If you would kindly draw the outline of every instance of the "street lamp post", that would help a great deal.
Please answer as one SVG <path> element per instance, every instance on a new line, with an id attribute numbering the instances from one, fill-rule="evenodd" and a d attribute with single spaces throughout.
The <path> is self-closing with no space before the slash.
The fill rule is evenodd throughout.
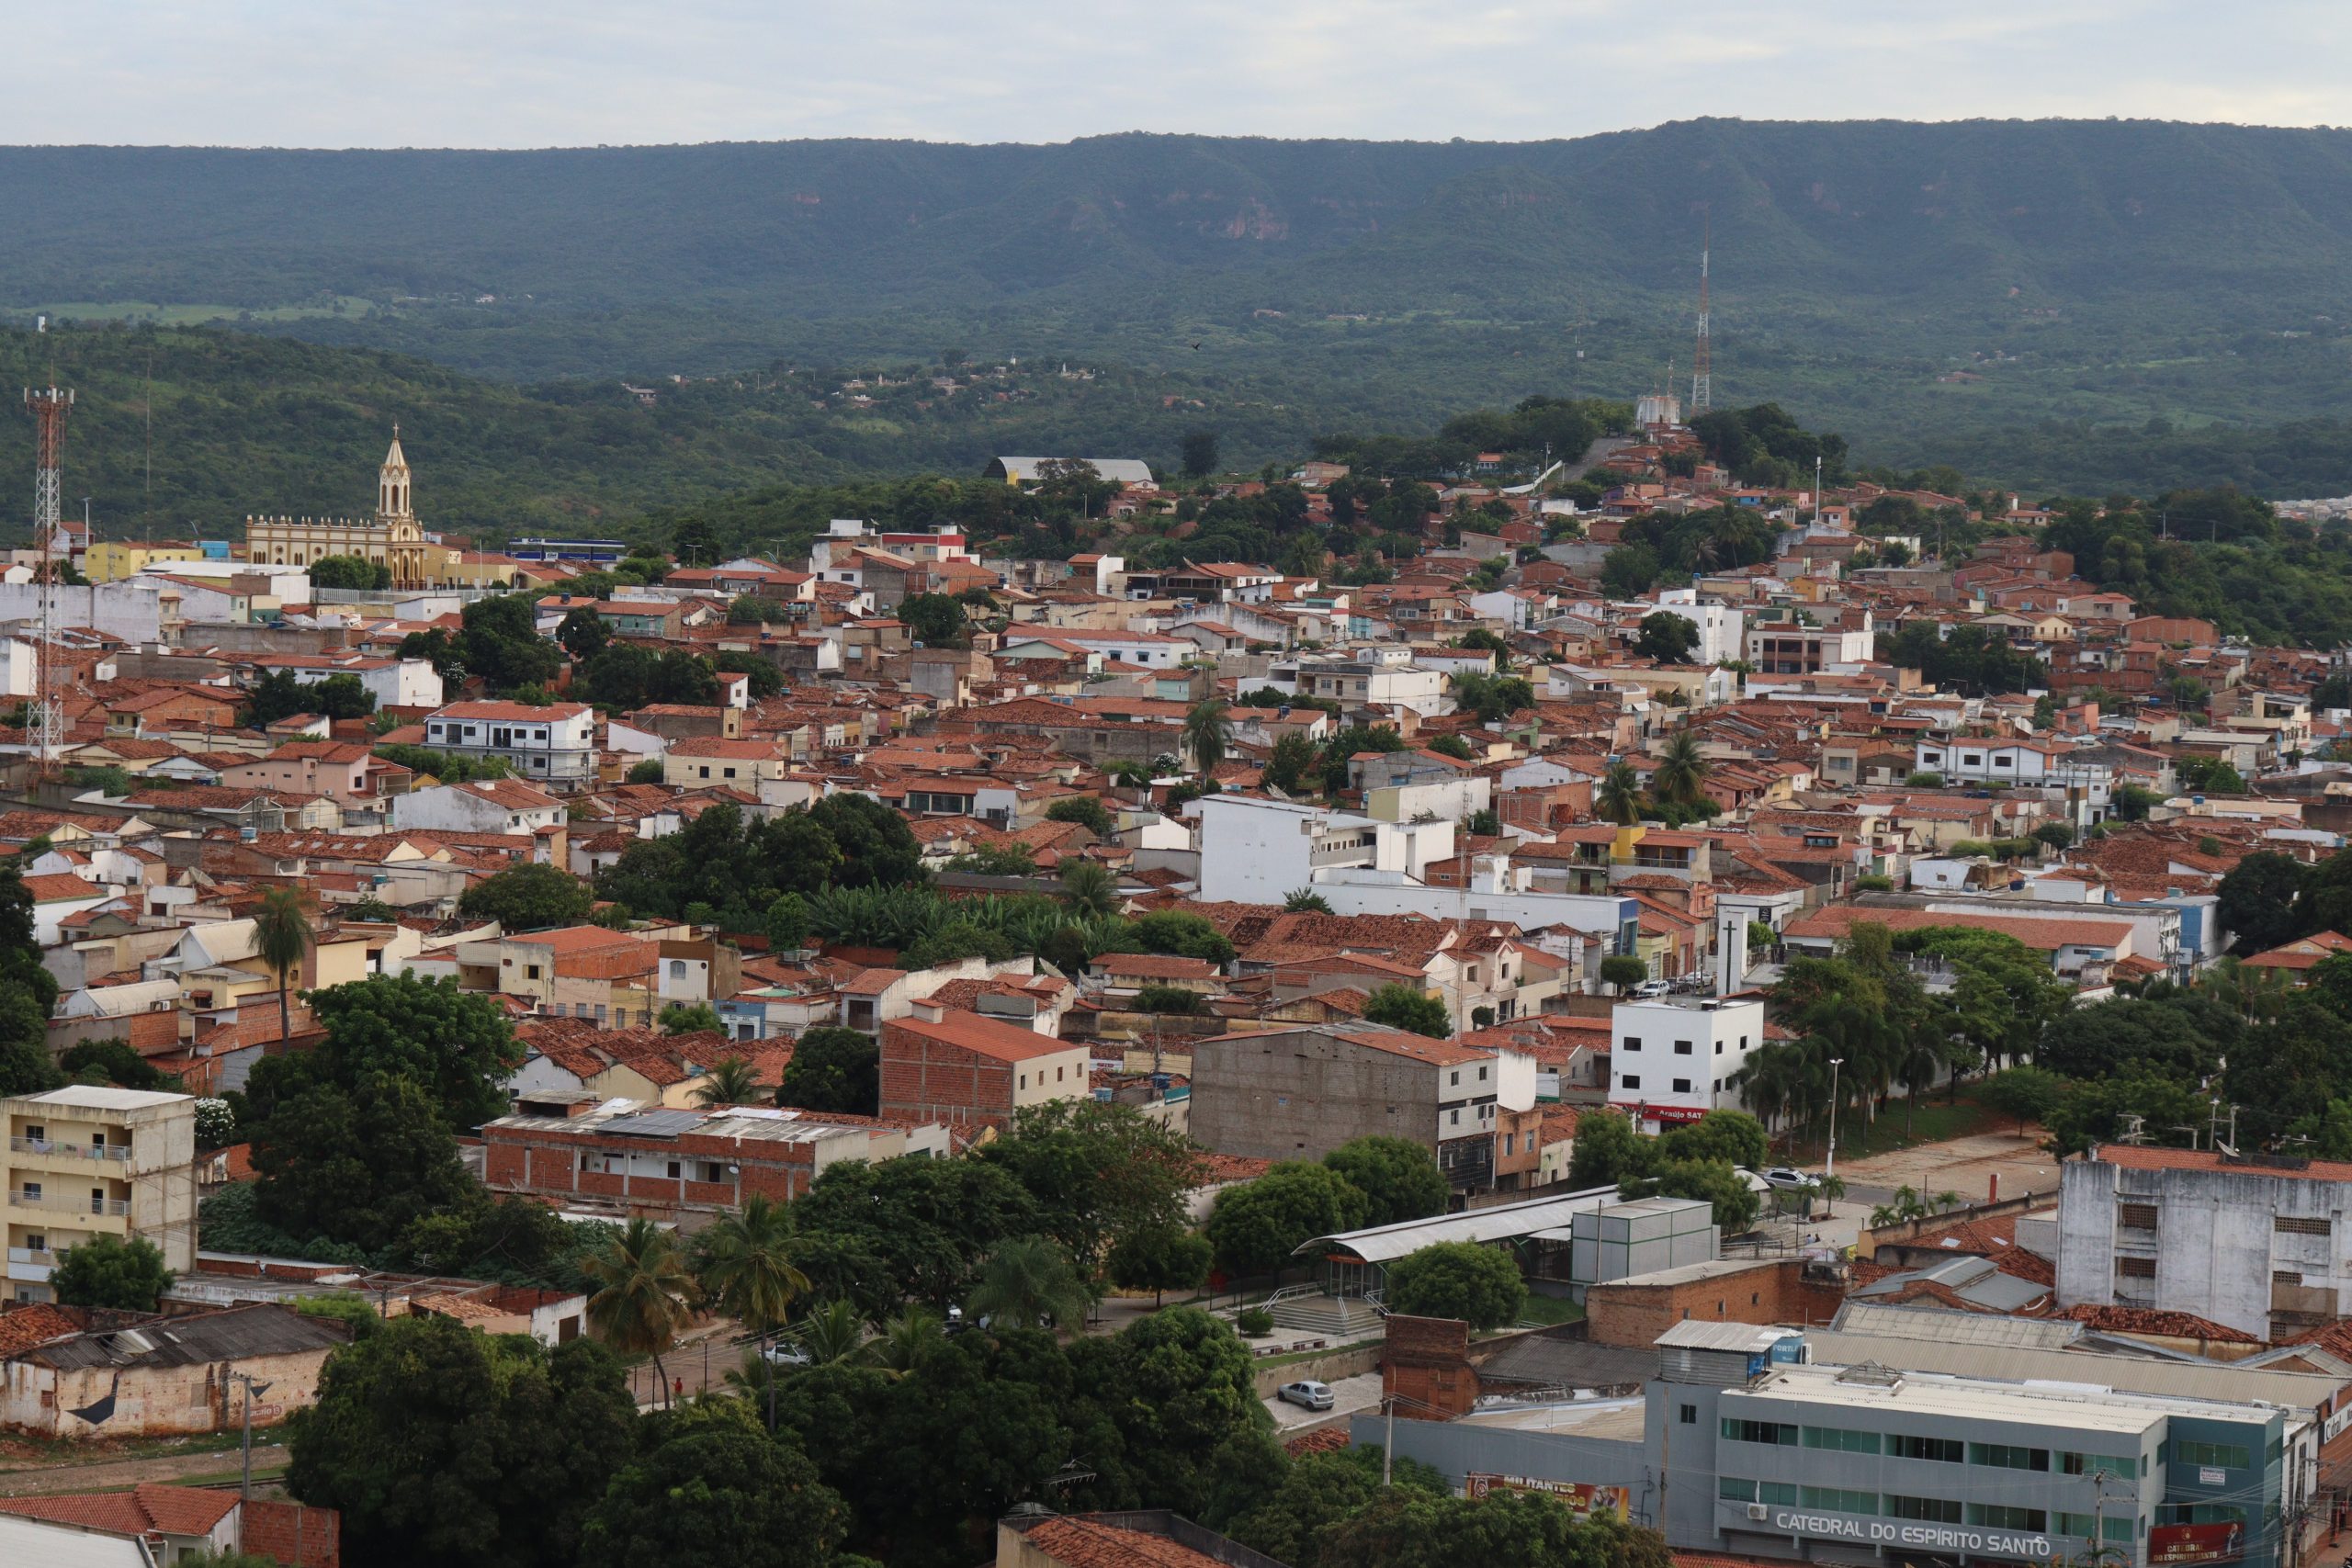
<path id="1" fill-rule="evenodd" d="M 1832 1068 L 1832 1093 L 1829 1112 L 1829 1128 L 1825 1175 L 1834 1177 L 1837 1132 L 1837 1118 L 1838 1108 L 1838 1073 L 1842 1064 L 1842 1058 L 1832 1058 L 1829 1065 Z"/>
<path id="2" fill-rule="evenodd" d="M 256 1393 L 266 1393 L 271 1386 L 271 1382 L 259 1380 L 246 1372 L 230 1371 L 227 1377 L 243 1384 L 244 1394 L 243 1404 L 242 1467 L 241 1499 L 250 1500 L 251 1465 L 251 1428 L 252 1403 Z"/>

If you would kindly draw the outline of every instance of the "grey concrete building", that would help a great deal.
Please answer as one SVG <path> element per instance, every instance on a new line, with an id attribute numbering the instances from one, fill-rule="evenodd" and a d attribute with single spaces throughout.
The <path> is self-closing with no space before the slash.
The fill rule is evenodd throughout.
<path id="1" fill-rule="evenodd" d="M 2273 1341 L 2290 1339 L 2352 1311 L 2352 1263 L 2335 1239 L 2352 1206 L 2352 1164 L 2264 1156 L 2235 1159 L 2219 1153 L 2108 1144 L 2061 1166 L 2057 1292 L 2060 1309 L 2086 1303 L 2147 1307 L 2187 1313 Z"/>
<path id="2" fill-rule="evenodd" d="M 1499 1487 L 1541 1491 L 1662 1529 L 1674 1549 L 1825 1562 L 2104 1561 L 2119 1566 L 2237 1562 L 2268 1568 L 2295 1560 L 2287 1540 L 2325 1525 L 2313 1506 L 2320 1421 L 2306 1402 L 2266 1403 L 2267 1378 L 2335 1384 L 2299 1374 L 2251 1374 L 2241 1393 L 2190 1394 L 2118 1386 L 2140 1377 L 2128 1359 L 2080 1352 L 2040 1352 L 2072 1365 L 2065 1383 L 2029 1382 L 2000 1371 L 2005 1348 L 1922 1337 L 1917 1346 L 1970 1354 L 1996 1376 L 1925 1372 L 1875 1359 L 1846 1360 L 1838 1337 L 1736 1324 L 1680 1324 L 1659 1337 L 1660 1369 L 1641 1399 L 1498 1405 L 1450 1422 L 1397 1421 L 1395 1451 L 1432 1465 L 1474 1496 Z M 1384 1440 L 1377 1416 L 1356 1418 L 1351 1435 L 1362 1444 Z"/>
<path id="3" fill-rule="evenodd" d="M 1366 1135 L 1401 1136 L 1429 1147 L 1455 1186 L 1467 1189 L 1516 1186 L 1541 1169 L 1540 1112 L 1535 1104 L 1532 1058 L 1360 1022 L 1238 1032 L 1198 1042 L 1193 1055 L 1191 1131 L 1194 1141 L 1216 1153 L 1281 1160 L 1315 1160 L 1351 1139 Z"/>

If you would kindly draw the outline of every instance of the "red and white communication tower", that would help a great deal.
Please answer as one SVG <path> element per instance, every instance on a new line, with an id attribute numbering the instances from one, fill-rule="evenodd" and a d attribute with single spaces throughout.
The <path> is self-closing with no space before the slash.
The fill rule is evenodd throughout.
<path id="1" fill-rule="evenodd" d="M 52 653 L 56 581 L 59 570 L 55 551 L 61 535 L 62 454 L 67 416 L 74 402 L 74 391 L 51 387 L 24 389 L 23 399 L 36 420 L 34 524 L 40 560 L 41 598 L 36 649 L 34 693 L 28 704 L 28 740 L 37 777 L 49 777 L 65 741 L 63 713 L 57 695 Z"/>

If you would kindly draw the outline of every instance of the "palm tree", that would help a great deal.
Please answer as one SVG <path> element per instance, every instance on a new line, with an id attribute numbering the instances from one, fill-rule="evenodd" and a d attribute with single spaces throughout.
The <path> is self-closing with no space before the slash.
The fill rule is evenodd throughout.
<path id="1" fill-rule="evenodd" d="M 1847 1187 L 1843 1178 L 1830 1174 L 1816 1179 L 1814 1183 L 1814 1194 L 1821 1199 L 1825 1205 L 1823 1218 L 1834 1217 L 1834 1201 L 1847 1195 Z"/>
<path id="2" fill-rule="evenodd" d="M 916 1371 L 945 1340 L 944 1324 L 937 1314 L 922 1306 L 911 1306 L 884 1325 L 879 1337 L 869 1343 L 869 1352 L 876 1365 L 892 1377 L 902 1377 Z"/>
<path id="3" fill-rule="evenodd" d="M 1711 764 L 1702 753 L 1696 738 L 1685 730 L 1673 735 L 1658 757 L 1653 773 L 1653 789 L 1660 799 L 1684 807 L 1695 806 L 1703 796 L 1703 784 L 1711 770 Z"/>
<path id="4" fill-rule="evenodd" d="M 669 1382 L 662 1357 L 690 1320 L 697 1287 L 675 1238 L 642 1216 L 631 1219 L 620 1235 L 583 1260 L 582 1268 L 598 1287 L 589 1299 L 586 1313 L 593 1333 L 624 1355 L 649 1355 L 662 1383 L 663 1402 L 669 1404 Z"/>
<path id="5" fill-rule="evenodd" d="M 793 1329 L 791 1337 L 808 1356 L 810 1365 L 819 1366 L 846 1363 L 859 1359 L 867 1340 L 865 1325 L 854 1303 L 845 1299 L 831 1301 L 811 1310 Z"/>
<path id="6" fill-rule="evenodd" d="M 773 1092 L 775 1087 L 759 1082 L 756 1070 L 741 1056 L 729 1055 L 720 1058 L 709 1067 L 705 1081 L 692 1092 L 693 1103 L 704 1108 L 752 1104 L 764 1101 Z M 752 1201 L 763 1201 L 755 1196 Z"/>
<path id="7" fill-rule="evenodd" d="M 1287 894 L 1283 907 L 1286 912 L 1311 912 L 1328 915 L 1334 913 L 1332 908 L 1321 895 L 1310 887 L 1301 887 Z"/>
<path id="8" fill-rule="evenodd" d="M 787 1210 L 763 1194 L 752 1194 L 738 1213 L 722 1217 L 697 1237 L 696 1280 L 706 1298 L 721 1310 L 733 1314 L 757 1335 L 763 1350 L 775 1328 L 783 1324 L 793 1302 L 809 1289 L 808 1280 L 789 1259 L 793 1230 Z M 769 1422 L 774 1425 L 773 1387 L 768 1390 Z M 739 1059 L 731 1058 L 718 1065 L 742 1066 Z"/>
<path id="9" fill-rule="evenodd" d="M 1188 713 L 1182 728 L 1184 742 L 1191 751 L 1201 777 L 1211 778 L 1216 767 L 1225 761 L 1231 739 L 1232 726 L 1227 715 L 1227 704 L 1221 699 L 1210 698 L 1194 705 Z"/>
<path id="10" fill-rule="evenodd" d="M 1639 775 L 1630 762 L 1620 761 L 1608 766 L 1594 796 L 1596 813 L 1605 820 L 1623 828 L 1640 823 L 1644 798 Z"/>
<path id="11" fill-rule="evenodd" d="M 1011 1239 L 999 1247 L 983 1269 L 967 1308 L 977 1317 L 987 1317 L 993 1328 L 1041 1326 L 1081 1323 L 1093 1300 L 1092 1292 L 1064 1249 L 1041 1236 Z"/>
<path id="12" fill-rule="evenodd" d="M 1058 877 L 1068 908 L 1080 915 L 1099 918 L 1115 913 L 1119 903 L 1115 876 L 1099 862 L 1075 857 L 1062 865 Z"/>
<path id="13" fill-rule="evenodd" d="M 314 937 L 307 914 L 303 894 L 300 888 L 279 887 L 264 892 L 254 917 L 257 954 L 277 976 L 281 1016 L 281 1039 L 290 1038 L 289 972 L 300 965 Z"/>

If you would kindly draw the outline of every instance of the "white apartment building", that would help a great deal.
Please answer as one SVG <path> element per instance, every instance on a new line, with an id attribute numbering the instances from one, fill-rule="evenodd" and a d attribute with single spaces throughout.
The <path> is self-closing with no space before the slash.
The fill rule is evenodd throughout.
<path id="1" fill-rule="evenodd" d="M 1711 665 L 1743 658 L 1746 644 L 1746 613 L 1741 609 L 1712 601 L 1702 601 L 1693 588 L 1662 590 L 1657 596 L 1657 608 L 1690 621 L 1699 632 L 1700 641 L 1690 656 L 1691 662 Z"/>
<path id="2" fill-rule="evenodd" d="M 585 704 L 554 704 L 541 708 L 510 702 L 488 701 L 453 704 L 430 715 L 425 723 L 428 748 L 473 758 L 498 757 L 507 761 L 517 775 L 531 782 L 560 785 L 579 785 L 594 780 L 596 765 L 594 710 Z"/>
<path id="3" fill-rule="evenodd" d="M 1662 998 L 1622 1002 L 1612 1010 L 1610 1104 L 1639 1118 L 1643 1131 L 1654 1134 L 1668 1126 L 1697 1120 L 1713 1109 L 1740 1109 L 1739 1095 L 1730 1081 L 1752 1052 L 1764 1043 L 1765 1017 L 1762 1000 L 1724 998 Z"/>

